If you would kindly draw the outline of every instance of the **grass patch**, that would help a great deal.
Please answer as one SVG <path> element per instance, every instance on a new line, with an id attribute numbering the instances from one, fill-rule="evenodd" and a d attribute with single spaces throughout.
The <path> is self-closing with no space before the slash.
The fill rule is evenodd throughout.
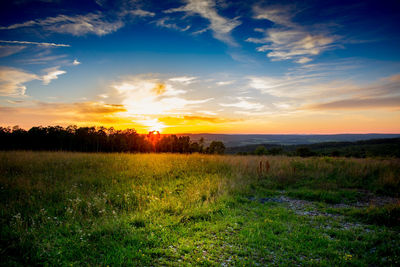
<path id="1" fill-rule="evenodd" d="M 312 201 L 316 201 L 323 202 L 331 204 L 346 203 L 353 203 L 360 199 L 362 195 L 358 192 L 353 190 L 340 190 L 335 191 L 329 190 L 326 191 L 320 190 L 300 189 L 298 190 L 290 190 L 285 194 L 288 196 L 294 198 L 302 199 Z"/>
<path id="2" fill-rule="evenodd" d="M 399 203 L 395 204 L 389 204 L 381 207 L 371 206 L 367 208 L 361 209 L 353 209 L 347 212 L 347 214 L 357 219 L 367 223 L 380 225 L 384 225 L 392 227 L 400 227 L 400 204 Z"/>

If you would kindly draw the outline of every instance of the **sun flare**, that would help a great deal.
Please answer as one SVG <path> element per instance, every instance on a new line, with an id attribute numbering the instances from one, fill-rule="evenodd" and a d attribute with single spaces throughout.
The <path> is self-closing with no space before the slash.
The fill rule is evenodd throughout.
<path id="1" fill-rule="evenodd" d="M 145 125 L 149 132 L 152 131 L 158 132 L 161 133 L 162 131 L 166 126 L 166 125 L 161 122 L 160 122 L 156 119 L 151 119 L 153 120 L 148 120 L 143 122 L 144 126 Z"/>

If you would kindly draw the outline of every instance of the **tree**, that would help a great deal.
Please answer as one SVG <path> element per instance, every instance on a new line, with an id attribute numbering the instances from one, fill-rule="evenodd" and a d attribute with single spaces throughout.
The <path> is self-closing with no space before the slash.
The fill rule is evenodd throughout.
<path id="1" fill-rule="evenodd" d="M 207 149 L 207 153 L 212 154 L 224 154 L 225 149 L 225 145 L 220 141 L 212 141 L 210 145 Z"/>
<path id="2" fill-rule="evenodd" d="M 268 150 L 268 154 L 273 155 L 278 155 L 282 153 L 283 151 L 284 150 L 280 147 L 274 147 Z"/>
<path id="3" fill-rule="evenodd" d="M 255 155 L 266 155 L 267 153 L 267 149 L 263 146 L 261 145 L 257 147 L 254 152 Z"/>
<path id="4" fill-rule="evenodd" d="M 205 141 L 203 137 L 200 138 L 198 144 L 199 142 L 199 152 L 202 153 L 204 152 L 204 143 Z"/>
<path id="5" fill-rule="evenodd" d="M 309 148 L 305 147 L 300 147 L 296 149 L 296 154 L 301 157 L 306 157 L 313 156 L 315 153 L 312 152 Z"/>

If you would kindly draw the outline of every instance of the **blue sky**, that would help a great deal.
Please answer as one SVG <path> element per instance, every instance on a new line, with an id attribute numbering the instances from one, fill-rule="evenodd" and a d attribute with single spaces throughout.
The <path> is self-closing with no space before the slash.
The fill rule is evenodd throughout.
<path id="1" fill-rule="evenodd" d="M 0 3 L 0 122 L 2 126 L 17 125 L 26 128 L 36 125 L 102 125 L 136 129 L 141 132 L 158 129 L 168 132 L 276 133 L 396 132 L 400 132 L 400 68 L 399 1 L 235 1 L 213 0 L 151 1 L 105 1 L 20 0 Z"/>

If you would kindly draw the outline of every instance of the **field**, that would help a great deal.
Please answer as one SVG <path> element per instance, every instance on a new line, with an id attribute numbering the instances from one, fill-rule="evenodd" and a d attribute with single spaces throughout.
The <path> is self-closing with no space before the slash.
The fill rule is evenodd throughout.
<path id="1" fill-rule="evenodd" d="M 43 152 L 0 152 L 1 266 L 50 265 L 74 266 L 87 265 L 139 265 L 143 266 L 166 265 L 242 265 L 254 266 L 272 265 L 281 266 L 306 265 L 329 266 L 335 265 L 374 266 L 395 266 L 400 264 L 400 159 L 360 159 L 320 157 L 305 158 L 276 156 L 231 156 L 160 154 L 122 154 Z"/>

